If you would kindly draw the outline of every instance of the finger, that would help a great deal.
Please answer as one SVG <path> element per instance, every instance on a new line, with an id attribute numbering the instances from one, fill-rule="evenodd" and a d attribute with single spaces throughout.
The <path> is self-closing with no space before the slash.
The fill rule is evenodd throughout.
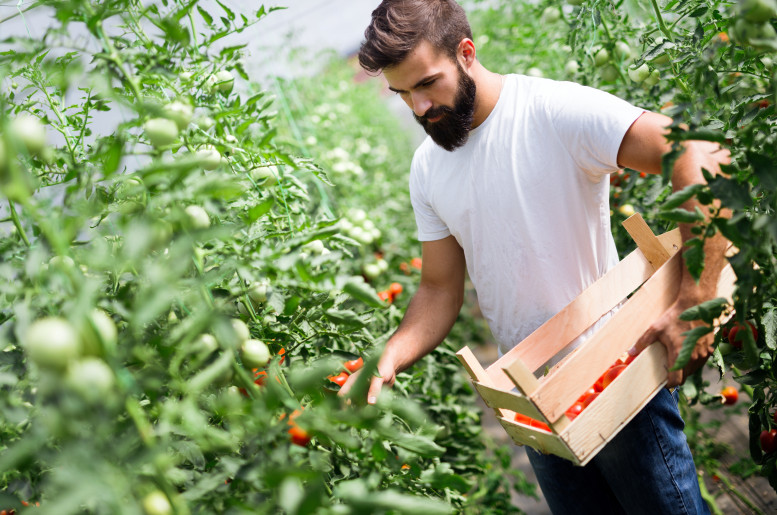
<path id="1" fill-rule="evenodd" d="M 370 386 L 368 392 L 367 400 L 368 404 L 375 404 L 380 393 L 384 382 L 382 377 L 373 377 L 371 381 Z"/>
<path id="2" fill-rule="evenodd" d="M 352 386 L 355 382 L 357 377 L 361 370 L 357 370 L 357 371 L 351 374 L 346 381 L 341 387 L 337 394 L 339 396 L 347 396 Z"/>
<path id="3" fill-rule="evenodd" d="M 629 355 L 635 356 L 642 352 L 646 348 L 653 343 L 658 340 L 658 335 L 657 331 L 654 326 L 650 326 L 637 341 L 633 347 L 628 351 Z"/>

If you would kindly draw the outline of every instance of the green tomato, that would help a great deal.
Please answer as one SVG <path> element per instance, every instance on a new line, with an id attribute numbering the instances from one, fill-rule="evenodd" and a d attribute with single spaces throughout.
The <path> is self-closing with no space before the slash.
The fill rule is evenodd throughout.
<path id="1" fill-rule="evenodd" d="M 153 147 L 158 147 L 166 146 L 175 142 L 178 136 L 178 127 L 174 121 L 164 118 L 151 118 L 143 126 L 144 132 L 146 137 Z"/>
<path id="2" fill-rule="evenodd" d="M 643 63 L 642 65 L 636 68 L 629 67 L 628 71 L 628 75 L 633 82 L 640 83 L 646 80 L 650 75 L 650 70 L 647 64 Z"/>
<path id="3" fill-rule="evenodd" d="M 193 114 L 193 108 L 190 104 L 178 101 L 174 101 L 164 106 L 163 110 L 165 117 L 175 122 L 176 125 L 179 130 L 185 129 L 191 122 Z"/>
<path id="4" fill-rule="evenodd" d="M 166 495 L 162 492 L 158 490 L 155 490 L 144 497 L 142 504 L 147 515 L 172 515 L 172 508 Z"/>
<path id="5" fill-rule="evenodd" d="M 606 64 L 610 61 L 610 55 L 609 51 L 605 48 L 600 48 L 597 52 L 594 57 L 594 64 L 598 67 L 604 66 Z"/>
<path id="6" fill-rule="evenodd" d="M 83 352 L 85 355 L 100 356 L 113 354 L 117 344 L 118 334 L 116 326 L 110 316 L 102 310 L 96 308 L 90 314 L 82 331 Z"/>
<path id="7" fill-rule="evenodd" d="M 249 173 L 252 179 L 258 184 L 263 184 L 266 186 L 272 186 L 277 182 L 278 170 L 276 166 L 272 165 L 264 165 L 251 169 Z"/>
<path id="8" fill-rule="evenodd" d="M 623 60 L 631 59 L 632 55 L 631 47 L 627 43 L 623 41 L 617 41 L 614 48 L 614 52 L 617 57 Z"/>
<path id="9" fill-rule="evenodd" d="M 613 82 L 618 79 L 619 74 L 617 69 L 614 65 L 610 64 L 601 68 L 600 75 L 603 81 L 608 82 Z"/>
<path id="10" fill-rule="evenodd" d="M 215 125 L 215 120 L 208 116 L 202 116 L 196 119 L 196 123 L 199 128 L 204 131 L 208 130 Z"/>
<path id="11" fill-rule="evenodd" d="M 215 147 L 211 145 L 204 145 L 195 152 L 195 155 L 200 161 L 201 166 L 206 170 L 214 170 L 220 166 L 222 159 L 221 155 Z"/>
<path id="12" fill-rule="evenodd" d="M 653 70 L 648 77 L 644 80 L 644 84 L 650 87 L 655 86 L 660 80 L 660 74 L 658 70 Z"/>
<path id="13" fill-rule="evenodd" d="M 575 60 L 569 60 L 565 65 L 564 70 L 567 75 L 574 75 L 578 72 L 580 67 L 579 63 Z"/>
<path id="14" fill-rule="evenodd" d="M 94 357 L 88 357 L 74 362 L 69 365 L 65 380 L 66 383 L 70 388 L 78 393 L 85 399 L 93 402 L 103 400 L 112 392 L 115 381 L 114 373 L 107 363 L 101 359 Z"/>
<path id="15" fill-rule="evenodd" d="M 540 21 L 544 24 L 549 24 L 554 23 L 560 19 L 561 13 L 558 7 L 551 6 L 544 8 Z"/>
<path id="16" fill-rule="evenodd" d="M 740 7 L 742 14 L 747 21 L 761 23 L 769 21 L 772 18 L 777 17 L 777 0 L 745 0 L 741 2 Z"/>
<path id="17" fill-rule="evenodd" d="M 75 267 L 75 263 L 73 259 L 68 256 L 54 256 L 49 260 L 48 265 L 49 269 L 54 269 L 62 271 L 66 271 L 71 269 Z"/>
<path id="18" fill-rule="evenodd" d="M 185 208 L 185 212 L 188 218 L 189 226 L 195 229 L 207 229 L 210 225 L 210 220 L 208 214 L 202 207 L 195 205 L 190 205 Z"/>
<path id="19" fill-rule="evenodd" d="M 777 33 L 771 24 L 767 22 L 760 23 L 756 22 L 750 22 L 740 17 L 736 22 L 734 27 L 733 34 L 737 42 L 750 45 L 758 49 L 777 49 L 777 42 L 774 41 L 777 39 Z"/>
<path id="20" fill-rule="evenodd" d="M 543 72 L 538 68 L 536 67 L 532 67 L 527 70 L 526 75 L 533 77 L 540 77 L 540 78 L 544 76 Z"/>
<path id="21" fill-rule="evenodd" d="M 303 247 L 311 252 L 311 253 L 319 255 L 323 253 L 325 248 L 324 244 L 321 240 L 317 239 L 309 242 L 303 246 Z"/>
<path id="22" fill-rule="evenodd" d="M 353 224 L 360 225 L 367 219 L 367 213 L 362 209 L 355 208 L 357 209 L 351 209 L 348 213 L 350 220 Z"/>
<path id="23" fill-rule="evenodd" d="M 251 284 L 248 290 L 248 295 L 251 300 L 255 303 L 260 304 L 266 301 L 269 287 L 269 283 L 266 281 L 259 281 Z"/>
<path id="24" fill-rule="evenodd" d="M 208 89 L 212 92 L 217 92 L 228 93 L 232 90 L 234 83 L 234 77 L 228 70 L 220 70 L 215 74 L 210 76 L 206 81 Z"/>
<path id="25" fill-rule="evenodd" d="M 34 363 L 42 368 L 63 371 L 67 368 L 68 364 L 80 355 L 82 345 L 77 332 L 67 320 L 57 317 L 49 317 L 37 320 L 30 325 L 22 339 L 23 345 L 29 357 Z"/>
<path id="26" fill-rule="evenodd" d="M 244 365 L 250 369 L 259 368 L 266 366 L 270 359 L 270 352 L 268 346 L 263 342 L 258 340 L 250 339 L 242 344 L 240 348 L 241 359 L 242 359 Z"/>
<path id="27" fill-rule="evenodd" d="M 387 261 L 385 259 L 379 258 L 376 262 L 376 264 L 382 273 L 384 273 L 388 270 L 389 266 Z"/>
<path id="28" fill-rule="evenodd" d="M 373 280 L 380 276 L 381 272 L 380 267 L 376 264 L 371 263 L 369 264 L 365 264 L 362 268 L 363 273 L 368 279 Z"/>
<path id="29" fill-rule="evenodd" d="M 241 344 L 249 340 L 251 336 L 248 326 L 242 320 L 238 319 L 231 319 L 230 323 L 238 339 L 238 344 Z"/>
<path id="30" fill-rule="evenodd" d="M 13 119 L 10 128 L 10 133 L 18 138 L 31 155 L 36 155 L 43 151 L 47 144 L 47 140 L 46 131 L 44 126 L 37 117 L 24 113 Z"/>

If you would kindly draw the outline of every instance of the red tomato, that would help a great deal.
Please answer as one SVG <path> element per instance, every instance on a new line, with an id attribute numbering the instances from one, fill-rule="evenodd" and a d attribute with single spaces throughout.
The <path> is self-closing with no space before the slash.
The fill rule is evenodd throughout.
<path id="1" fill-rule="evenodd" d="M 588 396 L 592 394 L 597 393 L 595 386 L 593 386 L 588 389 L 578 398 L 576 402 L 581 402 Z"/>
<path id="2" fill-rule="evenodd" d="M 280 356 L 279 365 L 283 363 L 285 359 L 285 348 L 282 347 L 278 352 L 277 355 Z"/>
<path id="3" fill-rule="evenodd" d="M 615 379 L 619 375 L 626 369 L 627 365 L 617 365 L 610 368 L 604 375 L 602 381 L 602 385 L 604 389 L 611 384 Z"/>
<path id="4" fill-rule="evenodd" d="M 342 386 L 347 380 L 349 376 L 350 375 L 346 372 L 341 372 L 341 373 L 335 376 L 329 376 L 328 379 L 333 382 L 339 386 Z"/>
<path id="5" fill-rule="evenodd" d="M 542 429 L 546 431 L 551 431 L 548 425 L 540 421 L 527 416 L 520 413 L 516 413 L 514 419 L 516 422 L 532 427 Z"/>
<path id="6" fill-rule="evenodd" d="M 763 430 L 760 435 L 760 441 L 761 447 L 766 454 L 771 453 L 777 450 L 777 429 L 772 429 L 770 430 Z"/>
<path id="7" fill-rule="evenodd" d="M 403 289 L 402 285 L 398 282 L 394 282 L 390 284 L 388 291 L 392 299 L 393 300 L 402 293 Z"/>
<path id="8" fill-rule="evenodd" d="M 736 403 L 738 399 L 738 393 L 737 389 L 731 386 L 726 386 L 721 392 L 722 399 L 722 403 L 728 405 L 732 405 Z"/>
<path id="9" fill-rule="evenodd" d="M 571 406 L 565 413 L 567 417 L 571 420 L 573 420 L 583 411 L 584 407 L 581 403 L 577 402 Z"/>
<path id="10" fill-rule="evenodd" d="M 291 442 L 296 445 L 304 447 L 310 442 L 311 438 L 309 434 L 305 430 L 294 424 L 292 424 L 288 432 L 291 438 Z"/>
<path id="11" fill-rule="evenodd" d="M 387 302 L 390 304 L 392 303 L 392 299 L 390 293 L 387 291 L 380 291 L 379 293 L 378 291 L 378 296 L 382 301 Z"/>
<path id="12" fill-rule="evenodd" d="M 263 370 L 255 372 L 254 377 L 254 383 L 258 385 L 259 386 L 263 386 L 265 378 L 267 377 L 267 372 Z"/>
<path id="13" fill-rule="evenodd" d="M 584 408 L 588 406 L 598 397 L 599 393 L 600 392 L 592 392 L 594 393 L 590 393 L 586 394 L 581 403 L 583 407 Z"/>
<path id="14" fill-rule="evenodd" d="M 352 373 L 360 369 L 363 365 L 363 360 L 360 356 L 359 358 L 355 360 L 351 360 L 344 363 L 344 367 L 351 373 Z"/>
<path id="15" fill-rule="evenodd" d="M 410 262 L 410 266 L 412 267 L 420 270 L 422 267 L 422 259 L 419 257 L 414 257 Z"/>
<path id="16" fill-rule="evenodd" d="M 409 275 L 410 274 L 409 265 L 407 262 L 404 262 L 399 265 L 400 270 L 406 274 L 407 275 Z"/>
<path id="17" fill-rule="evenodd" d="M 737 337 L 739 331 L 745 327 L 742 323 L 736 322 L 731 328 L 728 334 L 728 338 L 729 342 L 737 349 L 741 349 L 744 341 L 744 336 Z M 751 322 L 747 321 L 746 323 L 750 328 L 752 332 L 754 340 L 757 340 L 758 336 L 758 332 L 757 329 Z"/>

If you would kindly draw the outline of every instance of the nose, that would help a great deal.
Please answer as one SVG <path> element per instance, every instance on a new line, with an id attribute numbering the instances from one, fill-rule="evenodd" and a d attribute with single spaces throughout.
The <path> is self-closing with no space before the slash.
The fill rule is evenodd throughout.
<path id="1" fill-rule="evenodd" d="M 418 117 L 423 116 L 432 106 L 432 101 L 425 95 L 421 93 L 417 92 L 412 92 L 410 100 L 410 107 Z"/>

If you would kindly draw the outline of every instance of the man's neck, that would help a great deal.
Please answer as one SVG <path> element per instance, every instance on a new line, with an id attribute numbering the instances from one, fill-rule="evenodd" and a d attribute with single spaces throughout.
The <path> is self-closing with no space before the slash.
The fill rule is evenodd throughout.
<path id="1" fill-rule="evenodd" d="M 484 122 L 493 110 L 499 98 L 501 92 L 503 80 L 503 76 L 489 71 L 477 62 L 473 66 L 472 77 L 476 84 L 476 91 L 475 110 L 473 120 L 472 129 L 476 128 Z"/>

